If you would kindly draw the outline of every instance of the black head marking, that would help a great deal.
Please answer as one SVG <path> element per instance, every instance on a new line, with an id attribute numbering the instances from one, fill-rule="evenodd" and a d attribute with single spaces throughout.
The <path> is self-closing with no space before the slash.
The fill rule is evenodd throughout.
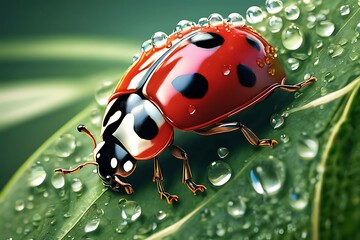
<path id="1" fill-rule="evenodd" d="M 251 87 L 255 85 L 256 81 L 256 76 L 252 70 L 248 67 L 244 65 L 240 64 L 238 65 L 237 66 L 237 75 L 239 80 L 241 84 L 242 85 L 246 87 Z"/>
<path id="2" fill-rule="evenodd" d="M 260 51 L 260 46 L 257 41 L 253 38 L 249 36 L 246 36 L 246 41 L 254 48 L 258 51 Z"/>
<path id="3" fill-rule="evenodd" d="M 198 47 L 203 48 L 209 49 L 221 46 L 224 42 L 224 38 L 220 35 L 215 33 L 207 32 L 200 32 L 198 33 L 189 39 L 190 42 Z"/>
<path id="4" fill-rule="evenodd" d="M 133 113 L 134 115 L 134 130 L 140 138 L 148 140 L 150 140 L 156 137 L 158 133 L 159 130 L 157 125 L 155 121 L 149 116 L 145 110 L 146 109 L 142 109 L 141 111 Z"/>
<path id="5" fill-rule="evenodd" d="M 172 82 L 172 84 L 177 91 L 187 98 L 192 99 L 198 99 L 202 98 L 206 95 L 208 88 L 208 82 L 206 78 L 202 75 L 198 73 L 193 73 L 195 74 L 187 74 L 181 75 L 175 78 Z"/>

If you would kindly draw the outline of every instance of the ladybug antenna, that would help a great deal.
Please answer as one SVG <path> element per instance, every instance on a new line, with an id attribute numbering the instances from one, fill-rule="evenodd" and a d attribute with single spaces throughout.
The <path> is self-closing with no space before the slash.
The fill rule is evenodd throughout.
<path id="1" fill-rule="evenodd" d="M 78 124 L 77 130 L 80 132 L 82 132 L 89 136 L 92 140 L 94 144 L 94 149 L 95 149 L 97 145 L 96 142 L 96 141 L 92 133 L 87 129 L 85 125 L 81 124 L 79 126 Z"/>

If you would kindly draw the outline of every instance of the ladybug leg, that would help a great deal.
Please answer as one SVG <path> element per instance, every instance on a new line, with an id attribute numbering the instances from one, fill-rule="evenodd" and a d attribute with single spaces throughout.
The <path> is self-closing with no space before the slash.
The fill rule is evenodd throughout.
<path id="1" fill-rule="evenodd" d="M 286 85 L 284 84 L 285 80 L 285 78 L 283 79 L 282 84 L 277 87 L 285 91 L 291 92 L 295 92 L 304 87 L 311 84 L 317 80 L 317 78 L 313 77 L 312 77 L 307 80 L 301 82 L 295 85 Z"/>
<path id="2" fill-rule="evenodd" d="M 243 134 L 249 143 L 255 146 L 269 146 L 271 149 L 275 144 L 279 143 L 275 140 L 269 139 L 259 139 L 259 137 L 248 128 L 241 123 L 239 122 L 233 122 L 231 123 L 216 123 L 216 124 L 209 127 L 196 130 L 194 131 L 197 133 L 201 135 L 206 135 L 206 136 L 236 131 L 236 130 L 240 130 Z"/>
<path id="3" fill-rule="evenodd" d="M 127 183 L 124 182 L 120 180 L 119 176 L 115 175 L 113 175 L 113 181 L 118 184 L 114 185 L 116 186 L 112 186 L 112 189 L 118 191 L 119 186 L 117 185 L 119 185 L 124 188 L 125 192 L 129 195 L 134 193 L 134 190 L 131 184 Z"/>
<path id="4" fill-rule="evenodd" d="M 97 166 L 99 164 L 96 162 L 85 162 L 85 163 L 78 166 L 74 169 L 71 170 L 58 168 L 59 169 L 55 169 L 55 173 L 56 172 L 63 174 L 73 174 L 81 170 L 84 166 L 89 165 L 93 165 Z"/>
<path id="5" fill-rule="evenodd" d="M 172 195 L 165 191 L 164 187 L 162 183 L 163 179 L 163 177 L 157 157 L 155 157 L 154 160 L 154 173 L 153 182 L 156 182 L 157 187 L 161 200 L 164 196 L 166 199 L 168 204 L 170 204 L 174 201 L 178 202 L 178 196 L 176 195 Z"/>
<path id="6" fill-rule="evenodd" d="M 203 192 L 206 188 L 204 185 L 199 185 L 195 183 L 192 179 L 192 175 L 188 159 L 187 154 L 183 149 L 178 146 L 174 145 L 170 145 L 169 148 L 173 156 L 178 159 L 183 160 L 183 167 L 182 182 L 187 185 L 187 186 L 196 196 L 196 192 L 199 191 Z"/>

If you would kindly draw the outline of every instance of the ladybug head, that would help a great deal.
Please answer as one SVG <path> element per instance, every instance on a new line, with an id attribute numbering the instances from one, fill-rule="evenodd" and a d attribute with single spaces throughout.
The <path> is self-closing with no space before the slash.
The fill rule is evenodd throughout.
<path id="1" fill-rule="evenodd" d="M 105 185 L 112 185 L 114 179 L 113 176 L 127 177 L 131 175 L 135 169 L 136 165 L 136 160 L 120 145 L 114 142 L 110 141 L 103 141 L 97 144 L 96 143 L 95 139 L 88 129 L 83 125 L 78 125 L 78 131 L 85 133 L 93 140 L 94 144 L 94 149 L 93 153 L 94 155 L 94 159 L 97 164 L 98 169 L 98 173 L 100 177 L 103 181 Z"/>

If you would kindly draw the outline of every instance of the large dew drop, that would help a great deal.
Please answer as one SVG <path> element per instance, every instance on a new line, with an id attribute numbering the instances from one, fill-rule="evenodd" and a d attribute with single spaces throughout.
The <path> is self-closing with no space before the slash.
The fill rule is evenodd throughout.
<path id="1" fill-rule="evenodd" d="M 274 33 L 279 32 L 283 26 L 283 22 L 281 18 L 276 16 L 273 16 L 268 19 L 268 25 L 271 32 Z"/>
<path id="2" fill-rule="evenodd" d="M 299 8 L 295 5 L 291 5 L 285 8 L 285 18 L 289 20 L 294 20 L 298 19 L 299 15 L 300 17 L 300 12 Z"/>
<path id="3" fill-rule="evenodd" d="M 297 152 L 300 157 L 305 160 L 311 160 L 315 158 L 318 152 L 319 147 L 319 143 L 317 139 L 315 137 L 311 137 L 309 136 L 305 133 L 303 133 L 299 139 L 296 146 Z"/>
<path id="4" fill-rule="evenodd" d="M 72 181 L 71 187 L 73 192 L 77 193 L 81 192 L 81 191 L 83 187 L 83 185 L 80 179 L 76 178 L 75 177 Z"/>
<path id="5" fill-rule="evenodd" d="M 303 34 L 300 28 L 297 26 L 293 24 L 284 29 L 282 32 L 282 42 L 285 48 L 289 50 L 294 50 L 298 49 L 302 45 L 304 38 L 303 39 Z"/>
<path id="6" fill-rule="evenodd" d="M 142 211 L 141 208 L 141 207 L 137 202 L 133 201 L 120 201 L 121 216 L 124 220 L 128 221 L 133 222 L 137 220 L 140 216 Z"/>
<path id="7" fill-rule="evenodd" d="M 216 13 L 214 13 L 210 15 L 208 19 L 210 26 L 218 26 L 223 24 L 223 18 L 220 14 Z"/>
<path id="8" fill-rule="evenodd" d="M 58 173 L 54 173 L 51 179 L 51 182 L 54 188 L 57 189 L 62 189 L 60 188 L 64 187 L 65 183 L 65 179 L 63 175 L 63 174 Z"/>
<path id="9" fill-rule="evenodd" d="M 335 24 L 329 21 L 321 21 L 316 25 L 316 29 L 315 29 L 317 34 L 321 37 L 327 37 L 331 36 L 335 29 Z"/>
<path id="10" fill-rule="evenodd" d="M 244 26 L 246 23 L 246 21 L 244 17 L 238 13 L 232 13 L 230 14 L 229 15 L 227 21 L 229 23 L 236 27 L 240 26 Z"/>
<path id="11" fill-rule="evenodd" d="M 188 30 L 192 28 L 194 25 L 195 27 L 195 23 L 188 20 L 182 20 L 179 22 L 178 23 L 175 28 L 175 32 L 176 32 L 184 30 Z"/>
<path id="12" fill-rule="evenodd" d="M 265 4 L 266 6 L 267 12 L 271 14 L 275 14 L 281 11 L 283 7 L 283 2 L 280 0 L 266 0 Z"/>
<path id="13" fill-rule="evenodd" d="M 45 171 L 42 166 L 37 166 L 33 167 L 29 176 L 28 181 L 28 185 L 31 187 L 36 187 L 42 184 L 46 178 L 47 175 Z"/>
<path id="14" fill-rule="evenodd" d="M 113 81 L 107 80 L 105 81 L 104 81 L 97 86 L 95 92 L 95 98 L 99 106 L 105 106 L 108 102 L 108 100 L 113 90 L 114 86 L 114 85 Z"/>
<path id="15" fill-rule="evenodd" d="M 98 228 L 100 224 L 100 219 L 94 219 L 90 221 L 85 225 L 84 229 L 85 233 L 87 233 L 94 232 L 97 228 L 98 230 Z"/>
<path id="16" fill-rule="evenodd" d="M 268 159 L 253 167 L 250 172 L 250 180 L 255 191 L 260 194 L 265 195 L 269 195 L 269 196 L 277 194 L 281 189 L 284 183 L 285 179 L 285 167 L 283 163 L 276 159 Z"/>
<path id="17" fill-rule="evenodd" d="M 215 161 L 211 163 L 211 164 L 208 168 L 208 178 L 211 183 L 215 186 L 221 186 L 228 182 L 228 181 L 231 177 L 231 170 L 230 166 L 226 163 L 222 161 Z"/>
<path id="18" fill-rule="evenodd" d="M 60 157 L 68 157 L 72 154 L 73 154 L 76 148 L 76 141 L 75 137 L 71 134 L 67 133 L 62 135 L 58 138 L 55 141 L 55 142 L 54 146 L 56 155 Z"/>
<path id="19" fill-rule="evenodd" d="M 246 12 L 246 18 L 248 22 L 253 24 L 261 22 L 263 20 L 264 16 L 263 12 L 260 7 L 256 6 L 251 6 L 253 7 L 249 7 Z"/>
<path id="20" fill-rule="evenodd" d="M 165 33 L 161 32 L 157 32 L 153 34 L 151 38 L 152 44 L 155 48 L 160 48 L 165 46 L 167 42 L 167 37 L 168 37 Z"/>

